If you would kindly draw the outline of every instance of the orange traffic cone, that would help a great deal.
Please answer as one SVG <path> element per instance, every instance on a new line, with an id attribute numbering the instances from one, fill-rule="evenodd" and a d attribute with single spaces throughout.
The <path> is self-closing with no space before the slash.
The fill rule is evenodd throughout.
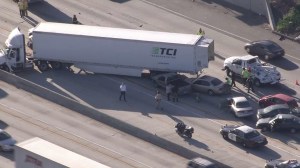
<path id="1" fill-rule="evenodd" d="M 299 80 L 296 80 L 295 84 L 299 86 L 300 86 L 300 85 L 298 81 Z"/>

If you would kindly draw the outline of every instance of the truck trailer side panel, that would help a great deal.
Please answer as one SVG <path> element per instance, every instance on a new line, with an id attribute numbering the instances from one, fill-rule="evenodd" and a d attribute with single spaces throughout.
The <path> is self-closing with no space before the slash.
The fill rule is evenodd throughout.
<path id="1" fill-rule="evenodd" d="M 36 168 L 40 167 L 45 168 L 109 168 L 109 167 L 97 162 L 80 155 L 61 147 L 42 139 L 36 137 L 31 139 L 30 139 L 20 143 L 15 146 L 15 168 Z"/>
<path id="2" fill-rule="evenodd" d="M 91 26 L 54 23 L 40 23 L 33 31 L 33 48 L 34 58 L 41 60 L 54 61 L 69 63 L 82 67 L 93 67 L 95 70 L 97 66 L 107 67 L 136 69 L 140 71 L 144 69 L 152 70 L 176 72 L 184 72 L 195 73 L 208 66 L 208 61 L 207 54 L 196 52 L 196 50 L 203 51 L 196 48 L 207 48 L 206 46 L 197 45 L 203 36 L 148 31 L 112 28 L 107 28 Z M 61 30 L 69 30 L 68 32 Z M 127 35 L 122 35 L 123 32 Z M 164 40 L 163 36 L 167 37 Z M 197 57 L 195 54 L 199 54 Z"/>

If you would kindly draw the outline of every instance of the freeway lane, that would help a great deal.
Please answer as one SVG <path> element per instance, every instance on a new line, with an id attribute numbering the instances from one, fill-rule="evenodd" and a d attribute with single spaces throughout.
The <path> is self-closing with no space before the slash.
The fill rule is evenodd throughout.
<path id="1" fill-rule="evenodd" d="M 248 150 L 227 142 L 223 140 L 217 132 L 221 124 L 230 123 L 248 124 L 253 125 L 254 121 L 236 119 L 230 114 L 215 108 L 223 97 L 209 97 L 205 95 L 202 96 L 202 101 L 198 104 L 194 101 L 192 97 L 185 97 L 181 99 L 179 104 L 164 102 L 165 111 L 155 111 L 153 107 L 153 98 L 155 91 L 149 80 L 145 79 L 129 78 L 106 75 L 99 75 L 71 74 L 68 72 L 49 72 L 41 74 L 37 72 L 31 73 L 18 74 L 21 76 L 97 109 L 159 136 L 182 145 L 203 155 L 207 156 L 226 163 L 234 167 L 259 167 L 263 164 L 265 159 L 278 158 L 299 158 L 299 144 L 299 134 L 295 135 L 281 136 L 278 134 L 270 134 L 270 143 L 267 147 L 261 150 Z M 164 31 L 193 33 L 198 29 L 199 25 L 187 19 L 156 7 L 151 6 L 140 1 L 130 1 L 121 4 L 108 1 L 104 1 L 100 4 L 95 1 L 62 1 L 48 1 L 51 6 L 69 16 L 76 12 L 82 13 L 78 17 L 80 21 L 86 24 L 155 30 Z M 222 59 L 231 55 L 245 54 L 242 48 L 244 41 L 240 40 L 217 31 L 205 28 L 208 36 L 213 37 L 216 41 L 216 50 L 221 58 L 210 64 L 210 68 L 204 71 L 223 79 L 225 74 L 220 70 L 222 66 Z M 265 94 L 272 93 L 279 91 L 286 92 L 296 97 L 299 97 L 297 90 L 293 82 L 294 78 L 292 74 L 299 71 L 287 71 L 281 70 L 285 79 L 282 84 L 275 88 L 259 88 L 256 94 L 252 94 L 248 97 L 254 100 Z M 193 141 L 184 141 L 176 135 L 173 129 L 174 123 L 179 120 L 184 121 L 196 127 L 196 132 Z M 117 100 L 118 94 L 118 86 L 122 81 L 126 81 L 129 91 L 129 102 L 126 104 Z M 44 13 L 47 17 L 43 15 L 33 17 L 37 20 L 47 19 L 51 16 L 45 8 Z M 234 89 L 234 94 L 244 94 L 245 89 L 239 85 L 239 89 Z M 20 25 L 22 30 L 26 30 L 30 26 L 25 22 Z M 39 111 L 42 107 L 31 107 L 30 111 Z M 14 106 L 13 101 L 8 100 L 4 103 Z M 5 18 L 14 23 L 18 19 Z M 12 27 L 15 25 L 7 23 L 7 27 Z M 1 31 L 1 34 L 5 34 L 9 31 Z M 20 105 L 18 108 L 22 109 L 24 105 Z M 53 16 L 53 20 L 60 18 Z M 153 15 L 155 12 L 159 17 Z M 231 154 L 226 152 L 231 150 Z"/>
<path id="2" fill-rule="evenodd" d="M 146 168 L 155 167 L 184 167 L 187 161 L 186 159 L 145 142 L 100 123 L 87 116 L 80 115 L 63 107 L 59 106 L 35 96 L 6 84 L 0 81 L 2 92 L 8 94 L 0 100 L 0 110 L 1 128 L 6 130 L 19 142 L 37 136 L 45 139 L 97 161 L 108 165 L 112 167 L 118 167 L 133 168 L 142 167 Z M 13 153 L 0 153 L 0 168 L 13 168 Z M 173 162 L 174 158 L 179 162 Z"/>

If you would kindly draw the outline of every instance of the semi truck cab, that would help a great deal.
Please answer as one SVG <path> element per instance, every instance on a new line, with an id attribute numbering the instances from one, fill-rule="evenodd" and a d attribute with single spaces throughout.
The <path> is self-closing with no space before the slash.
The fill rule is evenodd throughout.
<path id="1" fill-rule="evenodd" d="M 33 66 L 32 62 L 28 61 L 26 57 L 25 46 L 25 40 L 24 36 L 25 35 L 20 32 L 19 28 L 15 28 L 9 35 L 4 45 L 4 49 L 1 49 L 0 56 L 0 69 L 10 72 L 14 72 L 19 70 L 23 70 L 29 68 L 33 68 Z"/>

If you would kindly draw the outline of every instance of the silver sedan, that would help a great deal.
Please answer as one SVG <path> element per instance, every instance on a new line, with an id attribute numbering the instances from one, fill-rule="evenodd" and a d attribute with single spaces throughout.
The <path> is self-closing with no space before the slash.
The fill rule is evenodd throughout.
<path id="1" fill-rule="evenodd" d="M 210 94 L 208 95 L 221 94 L 226 94 L 230 92 L 230 86 L 226 84 L 222 81 L 219 79 L 208 75 L 204 75 L 196 79 L 192 82 L 192 90 L 193 90 L 197 92 L 202 92 Z"/>

